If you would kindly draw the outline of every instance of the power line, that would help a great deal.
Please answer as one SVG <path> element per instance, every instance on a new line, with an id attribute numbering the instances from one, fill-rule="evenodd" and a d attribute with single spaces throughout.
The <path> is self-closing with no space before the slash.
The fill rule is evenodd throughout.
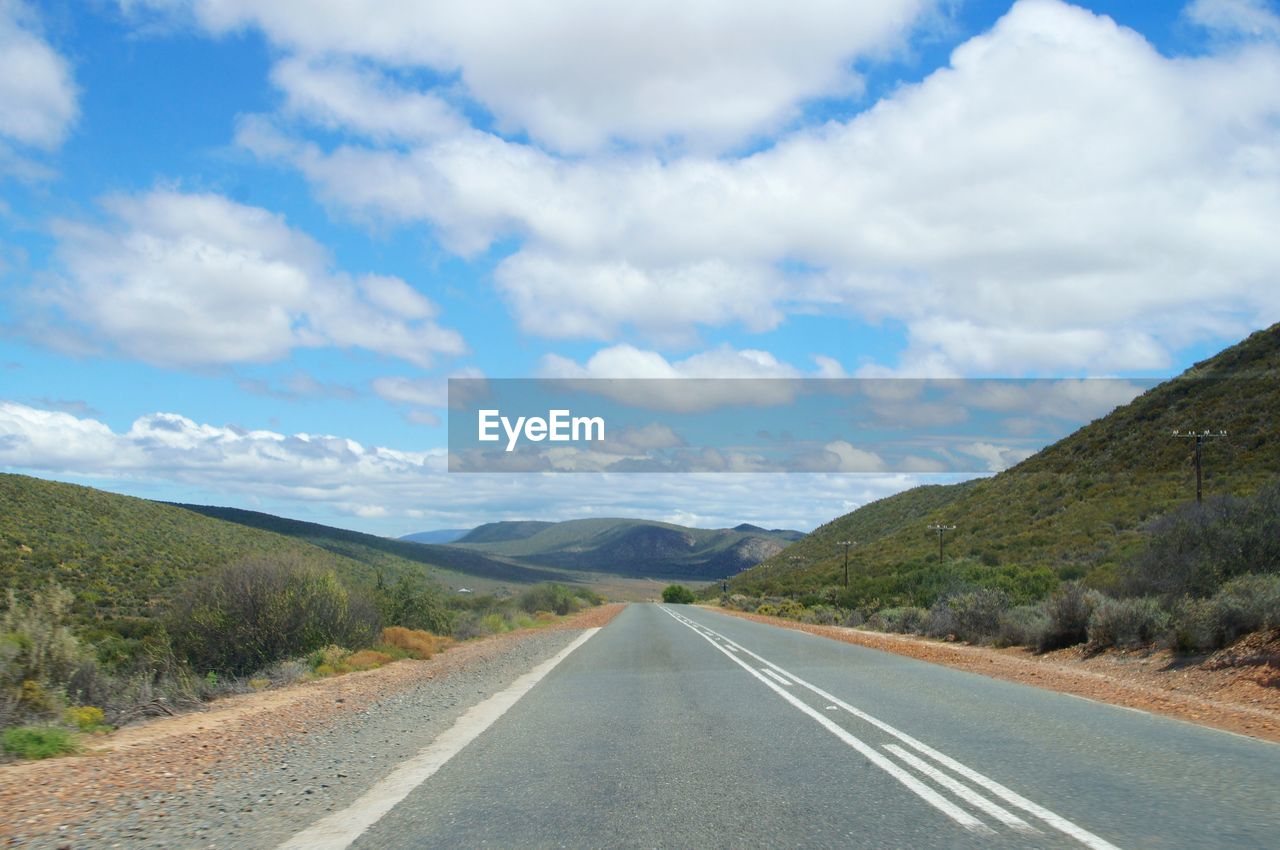
<path id="1" fill-rule="evenodd" d="M 1197 504 L 1202 504 L 1202 447 L 1206 439 L 1225 438 L 1228 433 L 1224 430 L 1211 431 L 1206 429 L 1202 431 L 1185 431 L 1175 430 L 1171 433 L 1173 437 L 1195 438 L 1194 462 L 1196 473 L 1196 498 Z"/>
<path id="2" fill-rule="evenodd" d="M 929 530 L 936 532 L 938 539 L 939 565 L 943 559 L 943 542 L 944 534 L 948 531 L 952 531 L 956 529 L 955 525 L 933 524 L 927 526 Z"/>
<path id="3" fill-rule="evenodd" d="M 856 541 L 838 541 L 837 544 L 844 547 L 844 587 L 848 587 L 849 581 L 848 556 L 849 546 L 856 545 Z"/>

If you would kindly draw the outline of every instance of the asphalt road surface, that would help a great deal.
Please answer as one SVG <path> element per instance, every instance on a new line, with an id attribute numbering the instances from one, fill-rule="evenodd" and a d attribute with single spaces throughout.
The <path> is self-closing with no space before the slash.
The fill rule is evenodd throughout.
<path id="1" fill-rule="evenodd" d="M 369 822 L 322 846 L 314 835 L 300 836 L 298 845 L 360 848 L 581 847 L 745 848 L 750 847 L 979 848 L 1023 847 L 1280 848 L 1280 745 L 968 673 L 688 606 L 635 604 L 568 652 L 538 681 L 497 707 L 491 724 L 453 754 L 429 754 L 430 767 L 401 777 L 396 795 L 335 816 Z"/>

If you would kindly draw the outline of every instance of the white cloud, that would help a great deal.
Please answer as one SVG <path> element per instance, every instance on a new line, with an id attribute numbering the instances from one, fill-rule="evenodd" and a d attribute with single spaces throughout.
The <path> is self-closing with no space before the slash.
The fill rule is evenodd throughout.
<path id="1" fill-rule="evenodd" d="M 1261 42 L 1194 58 L 1166 58 L 1131 29 L 1057 0 L 1021 0 L 992 30 L 959 46 L 946 66 L 849 120 L 791 132 L 765 151 L 741 158 L 662 157 L 640 152 L 568 159 L 477 131 L 401 150 L 349 144 L 330 150 L 297 142 L 263 120 L 246 122 L 239 139 L 252 150 L 296 164 L 327 199 L 361 213 L 429 225 L 445 245 L 467 256 L 512 237 L 520 246 L 497 267 L 496 281 L 525 330 L 536 334 L 612 341 L 633 331 L 658 342 L 685 341 L 700 326 L 739 325 L 753 332 L 777 327 L 789 312 L 815 310 L 902 322 L 909 337 L 900 375 L 1015 374 L 1166 368 L 1171 351 L 1199 340 L 1231 338 L 1280 318 L 1280 243 L 1274 238 L 1280 214 L 1280 49 Z"/>
<path id="2" fill-rule="evenodd" d="M 372 388 L 377 395 L 388 401 L 427 407 L 438 407 L 442 408 L 447 406 L 447 384 L 443 378 L 426 378 L 414 379 L 402 377 L 379 377 L 372 382 Z"/>
<path id="3" fill-rule="evenodd" d="M 596 351 L 583 365 L 556 354 L 545 355 L 538 369 L 538 377 L 573 381 L 583 388 L 628 404 L 656 410 L 689 412 L 706 411 L 733 405 L 767 406 L 790 403 L 801 389 L 800 377 L 835 377 L 840 364 L 828 357 L 815 357 L 818 369 L 809 375 L 762 350 L 739 350 L 726 345 L 692 355 L 682 360 L 669 361 L 658 352 L 620 344 Z"/>
<path id="4" fill-rule="evenodd" d="M 1190 20 L 1215 32 L 1259 38 L 1280 38 L 1280 18 L 1265 0 L 1194 0 L 1185 8 L 1185 13 Z"/>
<path id="5" fill-rule="evenodd" d="M 41 36 L 34 12 L 20 0 L 0 0 L 0 134 L 21 144 L 46 149 L 55 148 L 62 142 L 78 114 L 77 94 L 70 66 Z"/>
<path id="6" fill-rule="evenodd" d="M 1000 472 L 1022 461 L 1035 454 L 1035 450 L 999 445 L 987 442 L 975 442 L 967 445 L 957 446 L 959 451 L 983 461 L 990 472 Z"/>
<path id="7" fill-rule="evenodd" d="M 335 346 L 361 348 L 426 366 L 438 355 L 458 355 L 465 350 L 460 335 L 435 323 L 436 307 L 401 280 L 375 275 L 356 277 L 333 269 L 331 259 L 319 244 L 268 210 L 238 204 L 216 195 L 159 190 L 140 195 L 112 197 L 103 204 L 111 220 L 103 226 L 64 221 L 57 224 L 58 254 L 66 274 L 59 283 L 37 294 L 85 329 L 89 335 L 143 361 L 164 366 L 189 366 L 278 360 L 297 347 Z"/>
<path id="8" fill-rule="evenodd" d="M 684 474 L 680 475 L 534 474 L 523 487 L 509 474 L 468 474 L 462 487 L 457 474 L 446 473 L 444 450 L 408 451 L 365 445 L 345 437 L 281 433 L 199 423 L 175 413 L 155 413 L 140 417 L 126 430 L 118 433 L 100 421 L 0 400 L 0 467 L 84 479 L 110 479 L 110 489 L 144 489 L 177 485 L 186 498 L 225 504 L 238 502 L 262 510 L 266 502 L 282 513 L 333 521 L 342 516 L 379 520 L 379 526 L 395 534 L 432 527 L 464 527 L 491 520 L 527 518 L 564 519 L 586 516 L 653 516 L 675 511 L 694 513 L 705 526 L 731 526 L 747 520 L 766 527 L 810 528 L 850 508 L 922 483 L 920 476 L 897 474 L 831 475 Z M 734 458 L 723 458 L 721 468 L 733 468 Z M 761 501 L 760 492 L 770 492 L 772 499 Z"/>
<path id="9" fill-rule="evenodd" d="M 886 54 L 898 47 L 919 17 L 934 4 L 928 0 L 796 0 L 783 6 L 768 0 L 657 0 L 628 4 L 575 0 L 512 3 L 507 0 L 356 2 L 349 0 L 144 0 L 124 5 L 185 9 L 206 30 L 219 34 L 254 27 L 278 46 L 305 56 L 344 56 L 402 69 L 427 69 L 450 76 L 509 133 L 527 133 L 541 144 L 563 151 L 591 151 L 618 141 L 654 145 L 730 146 L 793 120 L 804 102 L 821 97 L 850 95 L 861 89 L 861 77 L 852 69 L 859 60 Z M 349 90 L 344 83 L 314 89 L 308 99 L 333 117 L 340 117 Z M 356 106 L 363 117 L 379 111 Z"/>

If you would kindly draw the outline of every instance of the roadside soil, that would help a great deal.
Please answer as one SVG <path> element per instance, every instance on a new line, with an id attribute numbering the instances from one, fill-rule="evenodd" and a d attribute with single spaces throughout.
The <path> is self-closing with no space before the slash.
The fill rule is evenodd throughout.
<path id="1" fill-rule="evenodd" d="M 623 607 L 619 603 L 588 610 L 553 624 L 456 644 L 426 661 L 404 660 L 380 668 L 219 699 L 191 713 L 139 722 L 102 737 L 86 737 L 84 754 L 53 759 L 0 765 L 0 846 L 47 847 L 134 846 L 174 812 L 171 802 L 239 776 L 247 780 L 320 731 L 360 727 L 367 719 L 391 714 L 404 701 L 434 700 L 430 713 L 433 726 L 441 725 L 479 700 L 499 679 L 513 679 L 533 664 L 528 660 L 572 639 L 552 634 L 606 625 Z M 156 846 L 215 846 L 201 841 L 165 841 Z M 218 802 L 218 811 L 252 811 L 237 802 L 234 807 Z M 358 780 L 357 768 L 331 775 Z M 484 681 L 470 682 L 477 670 Z"/>
<path id="2" fill-rule="evenodd" d="M 1208 656 L 1177 656 L 1165 650 L 1110 650 L 1090 654 L 1081 646 L 1037 655 L 1022 647 L 999 649 L 912 636 L 874 632 L 845 627 L 807 624 L 775 617 L 717 608 L 728 614 L 1002 679 L 1168 716 L 1274 742 L 1280 742 L 1280 630 L 1246 636 L 1232 646 Z"/>

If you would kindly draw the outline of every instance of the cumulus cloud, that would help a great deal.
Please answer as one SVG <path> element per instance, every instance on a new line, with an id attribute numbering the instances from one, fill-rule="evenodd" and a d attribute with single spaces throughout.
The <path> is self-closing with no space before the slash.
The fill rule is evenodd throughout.
<path id="1" fill-rule="evenodd" d="M 0 0 L 0 135 L 23 145 L 44 149 L 55 148 L 62 142 L 78 114 L 77 93 L 69 63 L 41 35 L 38 21 L 33 11 L 20 0 Z"/>
<path id="2" fill-rule="evenodd" d="M 235 501 L 262 509 L 262 502 L 283 504 L 283 513 L 339 521 L 342 516 L 386 520 L 378 526 L 400 534 L 426 527 L 463 527 L 497 519 L 564 519 L 594 516 L 652 516 L 671 511 L 695 512 L 705 526 L 731 526 L 747 520 L 763 526 L 809 528 L 855 506 L 922 483 L 918 476 L 899 474 L 865 475 L 714 475 L 641 476 L 604 474 L 537 475 L 536 486 L 514 486 L 510 474 L 471 474 L 463 487 L 445 470 L 444 450 L 408 451 L 367 445 L 339 436 L 282 433 L 200 423 L 173 412 L 142 415 L 124 432 L 95 419 L 0 400 L 0 467 L 57 475 L 112 480 L 111 489 L 180 485 L 184 493 L 222 504 Z M 643 443 L 671 442 L 656 431 L 635 438 Z M 768 491 L 775 497 L 762 503 L 759 493 Z"/>
<path id="3" fill-rule="evenodd" d="M 331 0 L 287 0 L 266 4 L 249 0 L 132 0 L 126 6 L 183 10 L 208 31 L 219 34 L 254 27 L 283 49 L 305 56 L 343 56 L 400 69 L 427 69 L 450 77 L 508 133 L 526 133 L 545 147 L 583 153 L 617 142 L 721 148 L 777 128 L 796 117 L 804 103 L 815 98 L 852 95 L 862 87 L 854 66 L 861 59 L 885 55 L 897 47 L 921 16 L 935 4 L 930 0 L 800 0 L 782 6 L 765 0 L 653 0 L 637 4 L 598 3 L 591 0 L 510 3 L 497 0 L 446 0 L 432 3 Z M 315 87 L 314 100 L 337 104 L 324 110 L 340 111 L 350 89 L 344 82 Z"/>
<path id="4" fill-rule="evenodd" d="M 1257 38 L 1280 38 L 1280 16 L 1263 0 L 1194 0 L 1185 8 L 1185 13 L 1191 21 L 1219 33 Z"/>
<path id="5" fill-rule="evenodd" d="M 95 339 L 137 359 L 162 366 L 192 366 L 280 360 L 296 348 L 326 346 L 361 348 L 426 366 L 438 355 L 458 355 L 466 349 L 459 334 L 435 323 L 436 307 L 401 279 L 375 275 L 355 276 L 334 269 L 326 251 L 306 234 L 289 227 L 281 216 L 210 194 L 188 194 L 162 189 L 135 196 L 116 196 L 103 202 L 109 221 L 103 224 L 63 221 L 54 226 L 63 275 L 56 284 L 36 293 L 38 301 L 59 310 Z"/>
<path id="6" fill-rule="evenodd" d="M 958 46 L 947 65 L 850 119 L 789 132 L 765 150 L 744 157 L 658 156 L 643 150 L 572 159 L 478 130 L 404 149 L 350 142 L 329 149 L 299 140 L 264 118 L 245 123 L 239 141 L 253 151 L 297 166 L 327 199 L 360 213 L 428 225 L 443 244 L 466 256 L 513 237 L 519 247 L 496 268 L 495 280 L 525 330 L 539 335 L 611 340 L 631 332 L 662 342 L 705 326 L 737 325 L 753 332 L 777 327 L 791 311 L 823 311 L 903 323 L 908 343 L 896 373 L 926 375 L 1089 373 L 1166 368 L 1172 350 L 1202 339 L 1235 337 L 1280 317 L 1280 244 L 1274 238 L 1280 199 L 1280 52 L 1274 43 L 1254 42 L 1191 58 L 1164 57 L 1132 29 L 1058 0 L 1021 0 L 991 30 Z"/>

